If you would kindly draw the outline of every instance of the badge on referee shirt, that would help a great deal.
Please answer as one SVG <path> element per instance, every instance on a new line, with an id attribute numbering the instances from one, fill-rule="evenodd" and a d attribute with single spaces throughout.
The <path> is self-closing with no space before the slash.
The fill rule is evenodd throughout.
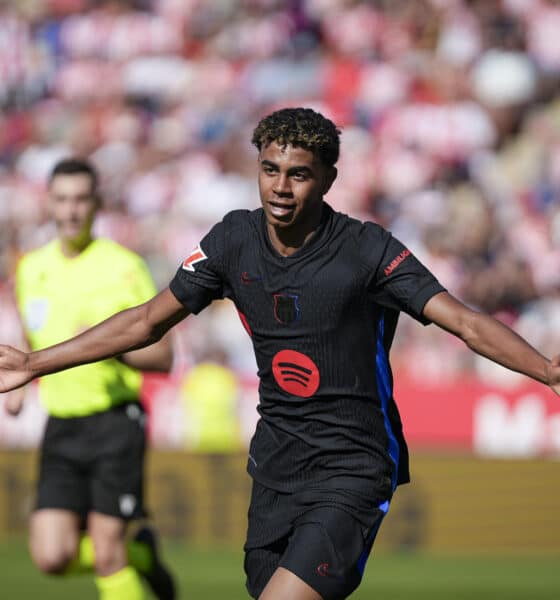
<path id="1" fill-rule="evenodd" d="M 24 316 L 26 324 L 29 330 L 33 332 L 40 330 L 45 324 L 47 320 L 49 305 L 47 298 L 36 298 L 27 302 L 24 309 Z"/>

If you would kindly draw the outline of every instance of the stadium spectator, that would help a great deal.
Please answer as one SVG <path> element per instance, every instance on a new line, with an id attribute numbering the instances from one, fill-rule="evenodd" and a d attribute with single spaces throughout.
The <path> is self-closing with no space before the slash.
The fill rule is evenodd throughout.
<path id="1" fill-rule="evenodd" d="M 189 369 L 181 384 L 181 392 L 185 410 L 185 448 L 194 452 L 211 453 L 229 453 L 241 450 L 243 446 L 238 415 L 240 391 L 236 375 L 227 364 L 227 359 L 222 351 L 209 349 L 195 366 Z"/>

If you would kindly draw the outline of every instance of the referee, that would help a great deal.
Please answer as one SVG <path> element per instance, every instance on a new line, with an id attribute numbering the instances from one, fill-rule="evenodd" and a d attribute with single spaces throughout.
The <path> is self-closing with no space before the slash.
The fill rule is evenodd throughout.
<path id="1" fill-rule="evenodd" d="M 104 600 L 139 600 L 145 596 L 138 572 L 143 574 L 158 598 L 174 599 L 174 586 L 170 575 L 157 558 L 153 531 L 141 528 L 136 541 L 125 543 L 128 522 L 143 516 L 143 481 L 145 442 L 145 415 L 139 400 L 141 369 L 169 371 L 172 360 L 170 339 L 166 337 L 148 349 L 120 354 L 113 358 L 60 373 L 40 380 L 40 395 L 49 415 L 41 447 L 37 502 L 30 524 L 30 548 L 33 561 L 45 573 L 64 575 L 79 571 L 95 570 L 99 596 Z M 32 350 L 44 348 L 80 333 L 116 312 L 146 301 L 157 292 L 146 265 L 138 255 L 110 240 L 92 238 L 92 225 L 100 203 L 95 170 L 87 161 L 67 159 L 58 163 L 50 175 L 48 205 L 59 236 L 48 244 L 24 256 L 19 263 L 16 275 L 16 296 L 27 339 Z M 8 397 L 8 408 L 14 415 L 20 411 L 23 394 Z"/>

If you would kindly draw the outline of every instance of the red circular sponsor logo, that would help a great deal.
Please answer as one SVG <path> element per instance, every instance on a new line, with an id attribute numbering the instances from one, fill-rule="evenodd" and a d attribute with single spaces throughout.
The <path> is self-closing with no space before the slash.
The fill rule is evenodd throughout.
<path id="1" fill-rule="evenodd" d="M 319 575 L 324 577 L 328 575 L 329 569 L 329 563 L 322 563 L 317 567 L 317 571 Z"/>
<path id="2" fill-rule="evenodd" d="M 317 367 L 313 360 L 304 354 L 291 350 L 282 350 L 275 355 L 272 365 L 273 373 L 275 379 L 280 388 L 290 394 L 297 396 L 306 398 L 311 396 L 317 391 L 320 381 L 320 375 Z"/>

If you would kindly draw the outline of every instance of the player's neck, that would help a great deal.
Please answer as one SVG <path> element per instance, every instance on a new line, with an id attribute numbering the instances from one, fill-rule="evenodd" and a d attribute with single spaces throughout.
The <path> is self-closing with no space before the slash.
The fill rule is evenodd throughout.
<path id="1" fill-rule="evenodd" d="M 267 230 L 270 242 L 275 250 L 282 256 L 287 257 L 292 255 L 304 246 L 311 238 L 320 224 L 322 216 L 322 209 L 312 214 L 305 222 L 289 227 L 277 227 L 267 223 Z"/>
<path id="2" fill-rule="evenodd" d="M 91 234 L 87 234 L 89 235 L 75 239 L 59 238 L 61 251 L 63 255 L 67 258 L 73 258 L 77 256 L 83 252 L 92 242 L 94 238 Z"/>

